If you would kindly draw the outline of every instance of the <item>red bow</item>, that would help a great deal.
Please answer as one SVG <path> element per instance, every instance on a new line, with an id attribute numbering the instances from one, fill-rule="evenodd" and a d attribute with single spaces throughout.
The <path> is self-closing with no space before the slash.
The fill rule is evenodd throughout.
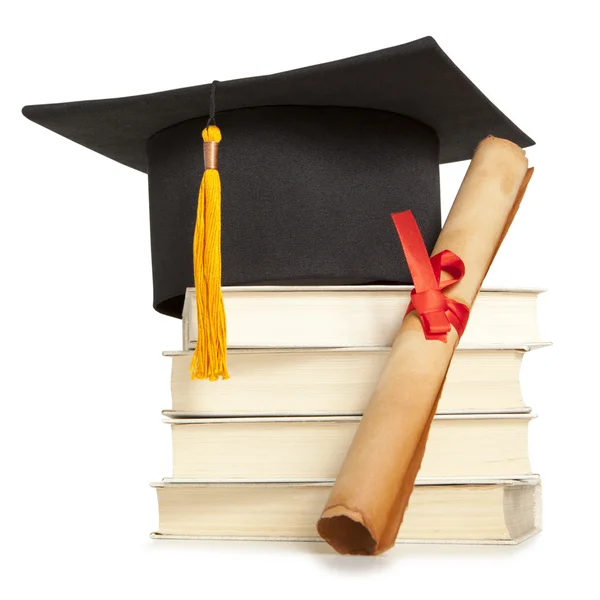
<path id="1" fill-rule="evenodd" d="M 410 210 L 391 215 L 397 230 L 415 286 L 411 293 L 411 300 L 406 313 L 416 309 L 421 321 L 426 339 L 447 342 L 447 334 L 453 325 L 460 337 L 463 333 L 469 317 L 469 310 L 467 306 L 443 295 L 442 290 L 459 281 L 465 275 L 465 265 L 459 257 L 448 249 L 437 254 L 430 259 L 414 216 Z M 439 282 L 442 270 L 450 275 L 451 279 Z"/>

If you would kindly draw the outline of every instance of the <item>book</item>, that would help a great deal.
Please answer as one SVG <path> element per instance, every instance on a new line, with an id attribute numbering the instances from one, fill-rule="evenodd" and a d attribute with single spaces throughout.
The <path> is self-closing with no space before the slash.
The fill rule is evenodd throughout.
<path id="1" fill-rule="evenodd" d="M 357 428 L 360 417 L 295 417 L 172 419 L 165 420 L 171 425 L 173 449 L 173 478 L 181 480 L 230 481 L 287 481 L 332 479 L 336 477 Z M 462 477 L 516 477 L 531 474 L 528 454 L 527 437 L 530 414 L 500 414 L 496 415 L 439 415 L 434 418 L 425 456 L 419 473 L 421 477 L 453 478 Z"/>
<path id="2" fill-rule="evenodd" d="M 227 318 L 227 334 L 228 346 L 234 348 L 273 347 L 339 347 L 390 346 L 399 328 L 408 305 L 411 286 L 341 286 L 301 287 L 285 286 L 223 287 L 223 295 Z M 462 347 L 482 345 L 532 343 L 540 341 L 536 318 L 537 297 L 541 290 L 483 290 L 478 295 L 469 319 L 469 323 L 460 343 Z M 183 311 L 183 350 L 194 349 L 197 339 L 197 318 L 195 308 L 195 289 L 187 288 Z"/>
<path id="3" fill-rule="evenodd" d="M 179 483 L 166 480 L 155 485 L 159 508 L 159 526 L 152 538 L 180 538 L 300 541 L 320 541 L 316 529 L 316 523 L 330 491 L 333 482 L 266 483 L 236 484 L 198 482 L 192 483 Z M 411 498 L 397 542 L 421 542 L 515 544 L 536 533 L 541 527 L 540 482 L 537 476 L 516 480 L 491 480 L 485 483 L 462 479 L 459 484 L 441 485 L 434 481 L 418 481 Z"/>
<path id="4" fill-rule="evenodd" d="M 386 348 L 349 348 L 323 349 L 233 349 L 228 352 L 228 367 L 231 378 L 215 384 L 204 380 L 190 380 L 191 352 L 164 352 L 172 361 L 171 380 L 172 410 L 177 412 L 179 417 L 226 416 L 285 416 L 358 415 L 362 414 L 376 386 L 390 350 Z M 438 408 L 438 414 L 449 414 L 531 412 L 522 399 L 519 381 L 521 362 L 526 351 L 543 346 L 543 343 L 511 349 L 487 348 L 458 350 L 453 359 Z"/>

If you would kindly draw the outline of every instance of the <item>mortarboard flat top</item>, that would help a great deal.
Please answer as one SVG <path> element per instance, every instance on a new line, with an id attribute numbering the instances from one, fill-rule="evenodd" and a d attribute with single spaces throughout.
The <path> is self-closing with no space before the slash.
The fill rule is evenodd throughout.
<path id="1" fill-rule="evenodd" d="M 403 115 L 428 125 L 437 132 L 440 142 L 440 163 L 469 159 L 478 143 L 489 134 L 509 139 L 521 147 L 531 146 L 534 142 L 506 117 L 454 64 L 431 36 L 401 45 L 345 59 L 276 74 L 219 82 L 217 107 L 219 112 L 251 107 L 274 106 L 327 106 L 374 109 Z M 153 134 L 178 123 L 196 118 L 207 117 L 211 84 L 121 98 L 29 106 L 23 107 L 23 114 L 31 120 L 90 149 L 140 171 L 147 171 L 146 143 Z"/>

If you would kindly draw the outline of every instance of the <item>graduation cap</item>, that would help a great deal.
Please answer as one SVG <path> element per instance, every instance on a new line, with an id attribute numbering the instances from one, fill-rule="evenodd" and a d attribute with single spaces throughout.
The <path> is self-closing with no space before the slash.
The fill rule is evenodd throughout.
<path id="1" fill-rule="evenodd" d="M 220 285 L 268 285 L 410 283 L 411 278 L 389 214 L 411 209 L 430 252 L 441 229 L 439 178 L 439 164 L 469 159 L 478 143 L 489 134 L 509 139 L 524 148 L 534 143 L 479 91 L 445 54 L 431 36 L 399 46 L 333 62 L 261 77 L 247 78 L 122 98 L 27 106 L 22 111 L 27 118 L 86 147 L 148 175 L 154 296 L 154 306 L 159 312 L 180 318 L 186 286 L 196 285 L 198 302 L 199 339 L 193 363 L 193 376 L 214 379 L 227 376 L 225 332 L 226 328 Z M 223 130 L 222 152 L 216 159 Z"/>

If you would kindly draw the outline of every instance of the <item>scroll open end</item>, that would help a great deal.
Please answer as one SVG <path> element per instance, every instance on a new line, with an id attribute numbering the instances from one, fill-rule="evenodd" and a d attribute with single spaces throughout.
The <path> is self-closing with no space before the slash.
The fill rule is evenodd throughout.
<path id="1" fill-rule="evenodd" d="M 318 533 L 341 554 L 374 554 L 377 543 L 373 536 L 364 522 L 360 512 L 348 510 L 344 507 L 333 507 L 323 513 L 318 523 Z"/>

